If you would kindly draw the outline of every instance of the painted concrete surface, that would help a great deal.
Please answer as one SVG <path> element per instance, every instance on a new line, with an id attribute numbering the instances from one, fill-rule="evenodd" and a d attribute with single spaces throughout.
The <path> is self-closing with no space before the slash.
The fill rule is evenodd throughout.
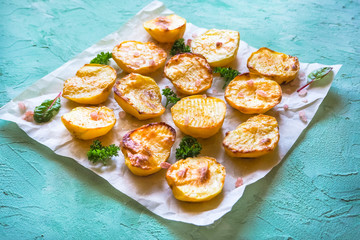
<path id="1" fill-rule="evenodd" d="M 360 234 L 360 190 L 359 186 L 360 136 L 359 119 L 360 103 L 360 45 L 358 39 L 360 35 L 360 1 L 307 1 L 224 1 L 164 1 L 168 7 L 198 26 L 233 29 L 240 31 L 241 39 L 256 47 L 264 46 L 299 57 L 300 61 L 344 65 L 310 126 L 300 138 L 282 163 L 263 179 L 247 188 L 244 195 L 229 213 L 211 226 L 201 227 L 165 220 L 151 213 L 139 204 L 111 187 L 106 181 L 78 165 L 71 159 L 57 156 L 48 149 L 32 140 L 14 124 L 0 120 L 0 239 L 192 239 L 357 239 Z M 1 1 L 0 6 L 0 53 L 0 107 L 5 104 L 41 77 L 52 71 L 100 39 L 117 29 L 150 1 L 57 1 Z"/>

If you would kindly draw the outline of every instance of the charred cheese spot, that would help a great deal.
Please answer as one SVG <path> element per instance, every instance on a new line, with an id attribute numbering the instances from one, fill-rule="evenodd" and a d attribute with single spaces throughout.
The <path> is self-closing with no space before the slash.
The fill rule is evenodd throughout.
<path id="1" fill-rule="evenodd" d="M 240 40 L 240 36 L 238 31 L 212 29 L 199 36 L 194 39 L 191 43 L 192 52 L 203 55 L 207 60 L 212 67 L 219 67 L 224 66 L 235 60 L 239 46 Z"/>
<path id="2" fill-rule="evenodd" d="M 295 78 L 300 68 L 300 65 L 297 57 L 290 56 L 283 53 L 276 52 L 270 49 L 264 47 L 251 54 L 247 62 L 247 66 L 250 72 L 256 73 L 272 79 L 280 84 L 289 82 Z"/>
<path id="3" fill-rule="evenodd" d="M 85 140 L 92 139 L 97 137 L 102 136 L 109 132 L 114 126 L 116 121 L 114 113 L 112 109 L 103 106 L 101 107 L 78 107 L 74 108 L 71 112 L 65 114 L 60 118 L 65 126 L 74 137 Z"/>
<path id="4" fill-rule="evenodd" d="M 182 37 L 183 37 L 186 27 L 186 20 L 183 18 L 179 16 L 175 15 L 170 15 L 168 16 L 155 18 L 144 23 L 143 25 L 146 31 L 156 40 L 163 43 L 174 42 L 178 39 Z"/>
<path id="5" fill-rule="evenodd" d="M 275 149 L 278 143 L 279 139 L 279 135 L 278 124 L 275 118 L 270 116 L 260 114 L 256 116 L 250 118 L 245 122 L 241 124 L 234 130 L 229 132 L 225 137 L 223 141 L 223 145 L 226 152 L 229 156 L 236 157 L 252 158 L 261 156 L 270 152 Z"/>
<path id="6" fill-rule="evenodd" d="M 212 84 L 213 79 L 212 72 L 210 66 L 204 57 L 200 55 L 191 53 L 181 53 L 183 54 L 178 54 L 173 57 L 167 62 L 165 67 L 164 72 L 167 78 L 170 79 L 178 91 L 184 94 L 196 94 L 204 91 L 210 88 Z"/>
<path id="7" fill-rule="evenodd" d="M 201 95 L 196 95 L 183 98 L 178 102 L 171 108 L 172 117 L 176 126 L 184 133 L 194 137 L 207 138 L 217 133 L 221 129 L 225 116 L 226 110 L 226 106 L 224 101 L 220 99 L 212 97 L 206 97 L 206 98 Z"/>
<path id="8" fill-rule="evenodd" d="M 238 76 L 233 79 L 226 88 L 225 93 L 225 99 L 229 105 L 243 113 L 247 114 L 262 113 L 266 112 L 278 104 L 279 104 L 282 98 L 282 91 L 280 85 L 274 81 L 256 74 L 250 73 L 246 73 Z"/>
<path id="9" fill-rule="evenodd" d="M 176 136 L 175 130 L 170 126 L 162 122 L 160 123 L 154 123 L 145 125 L 126 134 L 123 138 L 121 144 L 121 150 L 125 158 L 125 163 L 133 174 L 141 176 L 146 176 L 159 171 L 170 155 L 171 148 L 174 143 Z"/>
<path id="10" fill-rule="evenodd" d="M 164 66 L 166 59 L 167 55 L 164 50 L 153 43 L 149 42 L 144 43 L 136 41 L 124 41 L 114 48 L 112 52 L 112 56 L 117 65 L 125 71 L 130 73 L 134 73 L 145 74 L 153 72 L 160 68 Z"/>
<path id="11" fill-rule="evenodd" d="M 175 198 L 182 201 L 195 202 L 200 202 L 210 200 L 219 194 L 222 190 L 226 174 L 225 167 L 216 161 L 216 159 L 209 157 L 196 157 L 194 158 L 189 158 L 178 161 L 169 168 L 166 175 L 166 179 L 173 192 Z"/>
<path id="12" fill-rule="evenodd" d="M 141 74 L 131 73 L 123 78 L 116 82 L 114 86 L 114 97 L 117 102 L 123 109 L 126 112 L 141 120 L 157 117 L 164 113 L 165 109 L 161 104 L 161 96 L 160 89 L 152 78 L 140 75 Z"/>
<path id="13" fill-rule="evenodd" d="M 116 71 L 111 67 L 106 65 L 94 64 L 87 64 L 80 68 L 77 72 L 75 76 L 66 80 L 64 84 L 62 96 L 68 99 L 79 103 L 86 104 L 99 104 L 107 100 L 116 79 Z"/>

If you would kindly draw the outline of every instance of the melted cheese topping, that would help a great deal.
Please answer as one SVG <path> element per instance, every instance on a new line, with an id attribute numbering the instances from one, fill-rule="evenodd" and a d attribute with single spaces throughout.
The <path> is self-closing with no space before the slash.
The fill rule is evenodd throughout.
<path id="1" fill-rule="evenodd" d="M 162 17 L 158 17 L 154 19 L 148 21 L 144 23 L 144 28 L 147 28 L 151 30 L 171 31 L 179 28 L 183 26 L 186 24 L 186 20 L 183 18 L 179 16 L 175 15 L 170 15 L 168 16 Z"/>
<path id="2" fill-rule="evenodd" d="M 230 155 L 237 157 L 255 157 L 260 156 L 274 150 L 277 145 L 279 138 L 278 124 L 275 118 L 270 116 L 260 114 L 256 116 L 250 118 L 245 122 L 241 124 L 234 130 L 229 132 L 226 136 L 223 141 L 223 145 L 227 151 L 231 153 Z"/>
<path id="3" fill-rule="evenodd" d="M 136 41 L 124 41 L 113 49 L 112 55 L 117 64 L 126 71 L 131 72 L 143 73 L 148 72 L 152 72 L 164 65 L 167 55 L 165 51 L 153 43 L 149 42 L 145 43 Z"/>
<path id="4" fill-rule="evenodd" d="M 129 107 L 135 108 L 138 113 L 143 114 L 161 114 L 166 110 L 161 104 L 161 96 L 160 89 L 156 83 L 152 78 L 140 75 L 141 74 L 131 73 L 115 83 L 114 89 L 115 95 L 123 100 L 129 105 Z"/>
<path id="5" fill-rule="evenodd" d="M 194 39 L 191 43 L 192 52 L 200 54 L 204 56 L 212 67 L 217 66 L 223 66 L 234 60 L 239 46 L 240 38 L 239 32 L 235 31 L 227 30 L 221 30 L 213 29 L 208 31 Z"/>
<path id="6" fill-rule="evenodd" d="M 166 77 L 170 79 L 178 91 L 184 94 L 196 94 L 200 92 L 204 91 L 210 88 L 212 83 L 213 78 L 212 73 L 210 66 L 204 57 L 200 55 L 191 53 L 181 53 L 183 54 L 178 54 L 171 58 L 167 63 L 164 70 Z"/>
<path id="7" fill-rule="evenodd" d="M 97 104 L 101 102 L 93 103 L 92 99 L 96 98 L 100 95 L 106 91 L 107 93 L 105 99 L 107 98 L 110 92 L 109 90 L 113 85 L 116 79 L 116 71 L 111 67 L 106 65 L 94 64 L 86 64 L 81 68 L 77 71 L 76 76 L 66 80 L 64 84 L 63 93 L 63 97 L 67 98 L 74 101 L 82 103 Z"/>
<path id="8" fill-rule="evenodd" d="M 195 158 L 188 158 L 184 160 L 179 160 L 169 168 L 166 175 L 166 179 L 169 185 L 173 190 L 175 198 L 185 201 L 197 202 L 209 200 L 219 194 L 223 187 L 226 173 L 224 167 L 213 158 L 209 157 L 197 157 Z"/>
<path id="9" fill-rule="evenodd" d="M 282 93 L 280 85 L 274 81 L 269 79 L 264 78 L 256 74 L 246 73 L 238 76 L 230 82 L 225 91 L 225 98 L 229 105 L 233 107 L 246 114 L 263 113 L 269 110 L 275 106 L 281 101 Z"/>
<path id="10" fill-rule="evenodd" d="M 270 49 L 266 48 L 261 48 L 255 52 L 249 57 L 247 65 L 251 73 L 252 72 L 257 73 L 265 76 L 270 77 L 276 81 L 280 84 L 283 82 L 287 82 L 293 80 L 296 76 L 300 68 L 299 62 L 297 57 L 293 57 L 282 53 L 276 52 Z"/>

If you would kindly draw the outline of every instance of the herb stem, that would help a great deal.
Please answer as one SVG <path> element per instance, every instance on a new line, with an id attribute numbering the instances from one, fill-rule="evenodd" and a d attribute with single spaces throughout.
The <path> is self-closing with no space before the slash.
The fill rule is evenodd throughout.
<path id="1" fill-rule="evenodd" d="M 49 107 L 47 108 L 45 112 L 51 108 L 56 101 L 61 95 L 62 92 L 61 91 L 53 101 Z"/>
<path id="2" fill-rule="evenodd" d="M 315 81 L 313 80 L 311 81 L 302 87 L 297 90 L 297 92 L 299 92 L 303 89 L 308 86 Z"/>

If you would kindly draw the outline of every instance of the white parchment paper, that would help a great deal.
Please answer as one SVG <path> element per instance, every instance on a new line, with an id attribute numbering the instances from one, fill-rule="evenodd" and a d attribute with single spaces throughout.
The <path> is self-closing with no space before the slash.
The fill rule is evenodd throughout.
<path id="1" fill-rule="evenodd" d="M 139 177 L 132 174 L 124 164 L 124 159 L 120 151 L 118 157 L 114 157 L 108 166 L 94 165 L 87 160 L 86 154 L 92 141 L 84 141 L 73 138 L 61 122 L 61 115 L 80 105 L 62 98 L 62 106 L 58 115 L 48 123 L 40 124 L 26 121 L 22 119 L 23 112 L 18 108 L 18 102 L 24 102 L 28 110 L 32 110 L 46 99 L 53 99 L 61 91 L 65 80 L 75 75 L 76 71 L 102 51 L 111 51 L 114 46 L 125 40 L 154 41 L 143 28 L 143 22 L 159 16 L 174 13 L 165 7 L 163 3 L 154 1 L 143 9 L 127 23 L 117 31 L 109 35 L 56 70 L 36 82 L 17 97 L 0 109 L 0 118 L 6 120 L 14 122 L 32 138 L 51 149 L 59 155 L 70 157 L 85 167 L 93 171 L 106 180 L 117 189 L 137 201 L 156 214 L 164 218 L 199 225 L 209 225 L 231 210 L 232 206 L 240 199 L 246 186 L 257 181 L 262 178 L 275 166 L 281 161 L 314 116 L 320 104 L 326 95 L 336 74 L 342 65 L 334 65 L 332 73 L 322 80 L 311 85 L 307 94 L 304 98 L 297 95 L 296 89 L 305 84 L 307 75 L 312 71 L 326 65 L 301 63 L 301 68 L 297 78 L 287 85 L 282 85 L 283 95 L 281 103 L 265 114 L 275 116 L 279 123 L 280 139 L 278 146 L 274 152 L 265 156 L 254 159 L 237 159 L 228 157 L 222 147 L 222 141 L 226 132 L 234 129 L 241 123 L 247 120 L 251 115 L 242 114 L 228 105 L 225 120 L 221 131 L 209 139 L 199 140 L 203 147 L 201 155 L 211 156 L 226 167 L 227 173 L 224 188 L 221 194 L 208 202 L 200 203 L 187 203 L 176 200 L 173 195 L 165 180 L 165 169 L 148 177 Z M 175 163 L 175 149 L 183 136 L 179 129 L 175 127 L 169 108 L 161 117 L 144 121 L 140 121 L 129 115 L 123 113 L 111 94 L 108 100 L 103 104 L 114 109 L 117 117 L 117 123 L 110 133 L 99 139 L 106 145 L 114 143 L 118 145 L 123 135 L 130 130 L 152 122 L 164 121 L 175 128 L 177 132 L 177 138 L 168 162 Z M 248 72 L 246 65 L 247 59 L 251 52 L 257 50 L 241 40 L 236 62 L 231 65 L 242 73 Z M 215 76 L 212 88 L 207 91 L 206 95 L 224 99 L 223 80 Z M 185 41 L 193 38 L 206 30 L 188 23 L 184 37 Z M 149 76 L 154 78 L 162 90 L 167 85 L 174 89 L 170 81 L 163 77 L 162 69 Z M 299 119 L 299 110 L 304 110 L 308 119 L 306 123 Z M 237 177 L 242 177 L 245 184 L 238 188 L 234 188 Z M 126 76 L 112 60 L 111 64 L 118 72 L 118 78 Z M 160 44 L 167 52 L 172 45 L 166 44 Z M 286 104 L 290 107 L 287 111 L 282 107 Z"/>

